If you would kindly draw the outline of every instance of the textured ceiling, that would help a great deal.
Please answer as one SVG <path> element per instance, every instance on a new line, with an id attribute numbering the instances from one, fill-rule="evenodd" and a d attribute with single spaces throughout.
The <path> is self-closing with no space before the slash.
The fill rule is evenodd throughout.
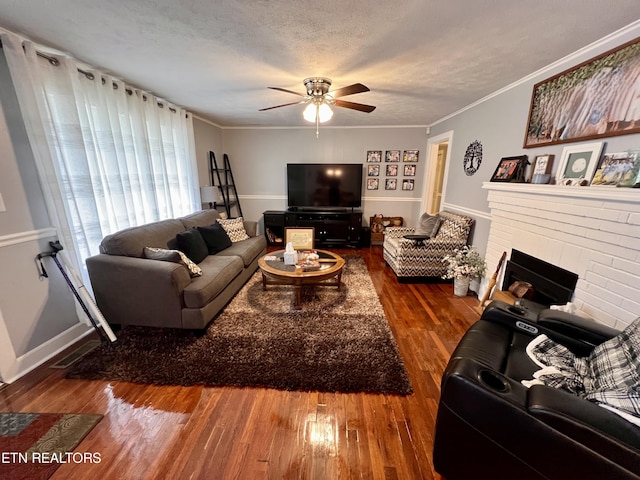
<path id="1" fill-rule="evenodd" d="M 640 0 L 551 0 L 525 1 L 503 0 L 403 0 L 399 1 L 363 0 L 177 0 L 113 0 L 102 2 L 79 0 L 0 0 L 0 25 L 41 43 L 68 52 L 77 58 L 177 104 L 222 126 L 303 126 L 302 105 L 260 112 L 260 108 L 296 101 L 296 96 L 265 88 L 273 85 L 304 93 L 303 79 L 310 76 L 329 76 L 336 88 L 359 82 L 368 86 L 372 92 L 350 96 L 343 99 L 378 106 L 369 114 L 338 108 L 329 125 L 343 126 L 394 125 L 427 125 L 633 22 L 640 18 Z"/>

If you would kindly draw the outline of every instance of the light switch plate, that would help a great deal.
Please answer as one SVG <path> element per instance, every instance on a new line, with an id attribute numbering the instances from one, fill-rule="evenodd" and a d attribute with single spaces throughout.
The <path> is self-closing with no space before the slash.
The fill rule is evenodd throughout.
<path id="1" fill-rule="evenodd" d="M 5 212 L 6 210 L 4 202 L 1 193 L 0 195 L 0 212 Z"/>

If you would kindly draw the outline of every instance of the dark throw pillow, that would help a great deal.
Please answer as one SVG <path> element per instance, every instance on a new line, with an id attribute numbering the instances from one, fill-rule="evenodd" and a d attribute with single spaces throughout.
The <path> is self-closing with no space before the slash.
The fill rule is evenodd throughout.
<path id="1" fill-rule="evenodd" d="M 414 233 L 417 235 L 426 235 L 430 238 L 435 237 L 437 233 L 440 226 L 441 220 L 438 214 L 433 216 L 426 213 L 421 215 Z"/>
<path id="2" fill-rule="evenodd" d="M 208 248 L 200 232 L 195 228 L 191 228 L 183 232 L 177 234 L 176 238 L 178 249 L 183 252 L 195 263 L 199 263 L 209 255 Z"/>
<path id="3" fill-rule="evenodd" d="M 223 227 L 217 223 L 207 227 L 197 227 L 197 228 L 204 240 L 208 248 L 208 252 L 210 255 L 214 255 L 219 252 L 231 246 L 232 246 L 232 241 Z"/>

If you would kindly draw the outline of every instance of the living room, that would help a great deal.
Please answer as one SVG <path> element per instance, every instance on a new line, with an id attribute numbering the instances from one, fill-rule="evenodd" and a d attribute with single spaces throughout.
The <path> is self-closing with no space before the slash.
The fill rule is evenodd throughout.
<path id="1" fill-rule="evenodd" d="M 554 154 L 558 163 L 564 148 L 563 144 L 525 149 L 522 145 L 534 84 L 637 38 L 640 34 L 640 24 L 625 21 L 608 35 L 548 65 L 540 65 L 526 77 L 490 92 L 431 122 L 415 125 L 320 126 L 318 139 L 312 127 L 290 126 L 270 127 L 226 125 L 214 122 L 199 114 L 194 117 L 195 144 L 200 186 L 209 185 L 208 152 L 213 150 L 219 158 L 224 152 L 230 156 L 245 218 L 260 222 L 264 211 L 286 209 L 286 163 L 297 162 L 366 163 L 367 152 L 418 149 L 415 190 L 385 190 L 382 185 L 376 190 L 363 189 L 363 218 L 378 214 L 403 217 L 413 227 L 422 212 L 432 148 L 445 140 L 449 146 L 442 208 L 473 217 L 476 223 L 470 241 L 485 255 L 490 268 L 495 267 L 503 250 L 516 247 L 516 243 L 507 245 L 492 230 L 493 211 L 487 199 L 489 195 L 502 194 L 509 184 L 487 185 L 501 158 L 527 154 L 530 160 L 540 154 Z M 0 259 L 7 267 L 2 276 L 2 291 L 0 299 L 0 376 L 4 382 L 14 382 L 91 331 L 84 323 L 79 323 L 73 299 L 62 278 L 52 271 L 50 281 L 41 279 L 33 260 L 57 234 L 51 226 L 24 130 L 17 124 L 21 123 L 17 100 L 10 90 L 6 63 L 2 60 L 0 67 L 3 121 L 0 143 L 3 152 L 0 191 L 7 210 L 0 213 Z M 630 293 L 640 285 L 636 258 L 626 263 L 611 265 L 618 272 L 602 286 L 581 283 L 576 300 L 579 308 L 613 327 L 622 328 L 640 314 L 640 306 Z M 570 248 L 553 243 L 550 252 L 536 239 L 518 238 L 521 248 L 576 272 L 585 261 L 579 254 L 561 262 L 559 253 Z M 632 196 L 638 190 L 629 190 L 622 199 L 615 194 L 592 193 L 594 189 L 586 188 L 588 200 L 569 195 L 568 205 L 591 201 L 594 194 L 604 206 L 627 204 L 618 211 L 632 211 L 639 203 Z M 462 169 L 467 146 L 479 140 L 483 147 L 483 161 L 476 173 L 470 176 Z M 640 134 L 607 137 L 605 152 L 623 151 L 640 146 Z M 269 92 L 265 89 L 255 109 L 290 100 L 284 93 Z M 639 222 L 612 227 L 607 231 L 633 238 Z M 119 386 L 110 401 L 126 409 L 126 387 Z M 518 229 L 519 210 L 501 216 L 508 219 L 504 228 Z M 608 289 L 626 293 L 615 303 L 601 301 Z M 603 277 L 598 269 L 579 271 L 581 277 Z M 555 199 L 562 196 L 558 186 L 547 186 Z M 431 379 L 428 388 L 435 389 L 436 380 Z M 450 352 L 452 345 L 436 346 Z M 629 6 L 625 18 L 634 19 L 638 14 L 629 15 Z M 637 248 L 631 239 L 625 247 Z M 292 86 L 300 79 L 293 80 L 286 76 Z M 364 93 L 357 99 L 366 102 Z M 486 287 L 486 278 L 478 294 Z M 535 42 L 535 35 L 530 33 L 531 42 Z M 291 401 L 279 396 L 277 401 Z M 381 255 L 379 248 L 370 250 Z"/>

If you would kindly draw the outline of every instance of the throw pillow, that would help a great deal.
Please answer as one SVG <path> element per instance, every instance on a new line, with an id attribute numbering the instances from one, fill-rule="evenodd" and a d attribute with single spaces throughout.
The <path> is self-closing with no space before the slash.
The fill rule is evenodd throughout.
<path id="1" fill-rule="evenodd" d="M 439 215 L 430 215 L 427 213 L 423 213 L 420 218 L 417 226 L 414 233 L 417 235 L 426 235 L 432 238 L 436 236 L 438 232 L 440 226 L 441 220 Z"/>
<path id="2" fill-rule="evenodd" d="M 202 236 L 208 248 L 209 255 L 213 255 L 231 246 L 232 242 L 227 233 L 220 224 L 214 224 L 207 227 L 196 227 Z"/>
<path id="3" fill-rule="evenodd" d="M 222 226 L 228 235 L 232 242 L 236 242 L 244 240 L 249 239 L 244 227 L 243 221 L 243 217 L 239 217 L 234 219 L 218 219 L 218 223 Z"/>
<path id="4" fill-rule="evenodd" d="M 178 249 L 185 253 L 186 255 L 196 263 L 200 263 L 202 261 L 209 255 L 208 248 L 200 232 L 195 228 L 191 228 L 177 234 L 176 239 Z"/>
<path id="5" fill-rule="evenodd" d="M 144 247 L 144 254 L 145 258 L 176 263 L 181 264 L 187 268 L 191 277 L 202 276 L 202 269 L 192 261 L 182 252 L 177 250 L 173 250 L 151 247 Z"/>

